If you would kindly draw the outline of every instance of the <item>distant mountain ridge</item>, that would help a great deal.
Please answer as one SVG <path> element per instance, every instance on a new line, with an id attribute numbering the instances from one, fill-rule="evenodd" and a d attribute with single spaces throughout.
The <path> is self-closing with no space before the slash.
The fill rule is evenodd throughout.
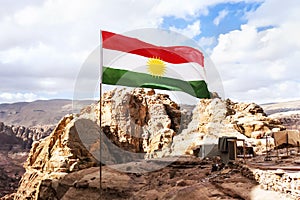
<path id="1" fill-rule="evenodd" d="M 0 104 L 0 122 L 3 122 L 7 125 L 13 125 L 24 126 L 29 127 L 39 125 L 54 125 L 58 123 L 61 118 L 67 114 L 74 113 L 79 113 L 82 108 L 95 102 L 91 100 L 87 100 L 75 102 L 69 99 L 52 99 L 50 100 L 39 100 L 31 102 L 27 102 L 7 103 Z M 267 115 L 270 115 L 278 113 L 283 114 L 294 114 L 298 112 L 300 113 L 300 100 L 296 101 L 279 102 L 262 104 L 260 105 L 264 110 Z M 195 105 L 184 105 L 179 105 L 190 113 L 194 109 Z M 74 102 L 75 106 L 72 106 Z"/>
<path id="2" fill-rule="evenodd" d="M 275 103 L 264 104 L 260 106 L 262 106 L 264 110 L 271 118 L 280 120 L 283 125 L 288 129 L 296 129 L 300 130 L 300 100 L 297 101 L 291 101 Z"/>
<path id="3" fill-rule="evenodd" d="M 31 102 L 21 102 L 9 104 L 5 103 L 0 105 L 0 122 L 4 122 L 7 125 L 14 125 L 30 127 L 40 125 L 54 125 L 58 123 L 61 118 L 67 114 L 74 113 L 79 113 L 81 108 L 94 102 L 94 101 L 90 100 L 86 100 L 73 102 L 72 100 L 64 99 L 53 99 L 51 100 L 39 100 Z"/>
<path id="4" fill-rule="evenodd" d="M 10 151 L 13 149 L 17 149 L 21 151 L 27 151 L 31 148 L 31 144 L 35 141 L 39 140 L 49 135 L 52 131 L 55 126 L 59 121 L 63 117 L 68 114 L 73 113 L 79 113 L 82 108 L 94 102 L 90 100 L 80 101 L 74 101 L 66 99 L 54 99 L 50 100 L 39 100 L 32 102 L 19 102 L 10 104 L 6 103 L 4 104 L 0 104 L 0 150 Z"/>
<path id="5" fill-rule="evenodd" d="M 299 111 L 300 114 L 300 100 L 295 100 L 295 101 L 277 102 L 271 103 L 261 104 L 261 106 L 264 110 L 267 115 L 271 115 L 277 113 L 281 113 L 291 111 Z"/>

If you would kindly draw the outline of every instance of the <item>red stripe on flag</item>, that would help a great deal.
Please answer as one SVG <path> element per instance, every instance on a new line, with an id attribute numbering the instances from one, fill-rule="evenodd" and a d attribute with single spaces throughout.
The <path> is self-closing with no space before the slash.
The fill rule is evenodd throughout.
<path id="1" fill-rule="evenodd" d="M 194 62 L 204 66 L 204 57 L 202 53 L 198 50 L 191 47 L 185 46 L 168 46 L 170 47 L 157 46 L 147 43 L 137 39 L 106 31 L 102 31 L 102 37 L 103 45 L 102 43 L 103 48 L 121 51 L 138 55 L 151 58 L 159 58 L 164 61 L 175 64 L 178 64 L 190 62 Z"/>

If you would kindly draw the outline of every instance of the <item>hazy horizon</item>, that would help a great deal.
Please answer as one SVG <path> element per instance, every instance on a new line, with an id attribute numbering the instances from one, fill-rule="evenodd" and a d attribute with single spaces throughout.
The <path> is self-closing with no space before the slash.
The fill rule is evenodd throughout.
<path id="1" fill-rule="evenodd" d="M 70 101 L 75 101 L 71 98 L 54 98 L 52 99 L 36 99 L 28 101 L 24 101 L 10 102 L 0 102 L 0 105 L 7 104 L 11 104 L 26 103 L 30 103 L 38 101 L 49 101 L 58 100 L 65 101 L 63 100 Z M 243 102 L 248 103 L 252 103 L 252 102 L 260 105 L 269 104 L 277 103 L 290 102 L 295 102 L 300 101 L 300 97 L 299 99 L 294 99 L 278 101 L 272 101 L 268 102 L 260 103 L 253 101 L 244 101 Z M 175 101 L 176 103 L 190 105 L 196 105 L 196 104 L 200 99 L 193 101 L 194 100 L 190 100 L 187 102 L 180 102 L 176 101 L 176 97 L 175 100 L 173 95 L 167 94 L 170 95 L 171 100 Z M 94 99 L 90 98 L 92 99 L 82 99 L 78 101 L 98 101 L 98 99 Z M 242 102 L 242 101 L 233 101 L 236 102 Z"/>

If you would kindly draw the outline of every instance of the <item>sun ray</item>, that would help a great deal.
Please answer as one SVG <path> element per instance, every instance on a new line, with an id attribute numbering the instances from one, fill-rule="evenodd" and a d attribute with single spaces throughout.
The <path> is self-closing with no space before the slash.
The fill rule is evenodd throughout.
<path id="1" fill-rule="evenodd" d="M 156 57 L 157 58 L 149 58 L 147 62 L 147 64 L 148 68 L 147 68 L 149 73 L 153 76 L 158 77 L 160 77 L 164 75 L 166 71 L 166 65 L 160 58 Z"/>

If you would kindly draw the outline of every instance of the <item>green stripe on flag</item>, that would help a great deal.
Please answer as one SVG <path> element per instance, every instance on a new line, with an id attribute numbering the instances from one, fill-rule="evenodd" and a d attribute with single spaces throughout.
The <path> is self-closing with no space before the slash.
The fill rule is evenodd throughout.
<path id="1" fill-rule="evenodd" d="M 194 81 L 186 81 L 178 79 L 163 77 L 155 77 L 149 74 L 134 72 L 126 70 L 116 69 L 107 67 L 103 67 L 102 83 L 112 85 L 119 85 L 133 87 L 149 88 L 167 90 L 180 91 L 185 92 L 189 94 L 198 98 L 210 98 L 210 94 L 208 90 L 206 82 L 204 80 Z"/>

